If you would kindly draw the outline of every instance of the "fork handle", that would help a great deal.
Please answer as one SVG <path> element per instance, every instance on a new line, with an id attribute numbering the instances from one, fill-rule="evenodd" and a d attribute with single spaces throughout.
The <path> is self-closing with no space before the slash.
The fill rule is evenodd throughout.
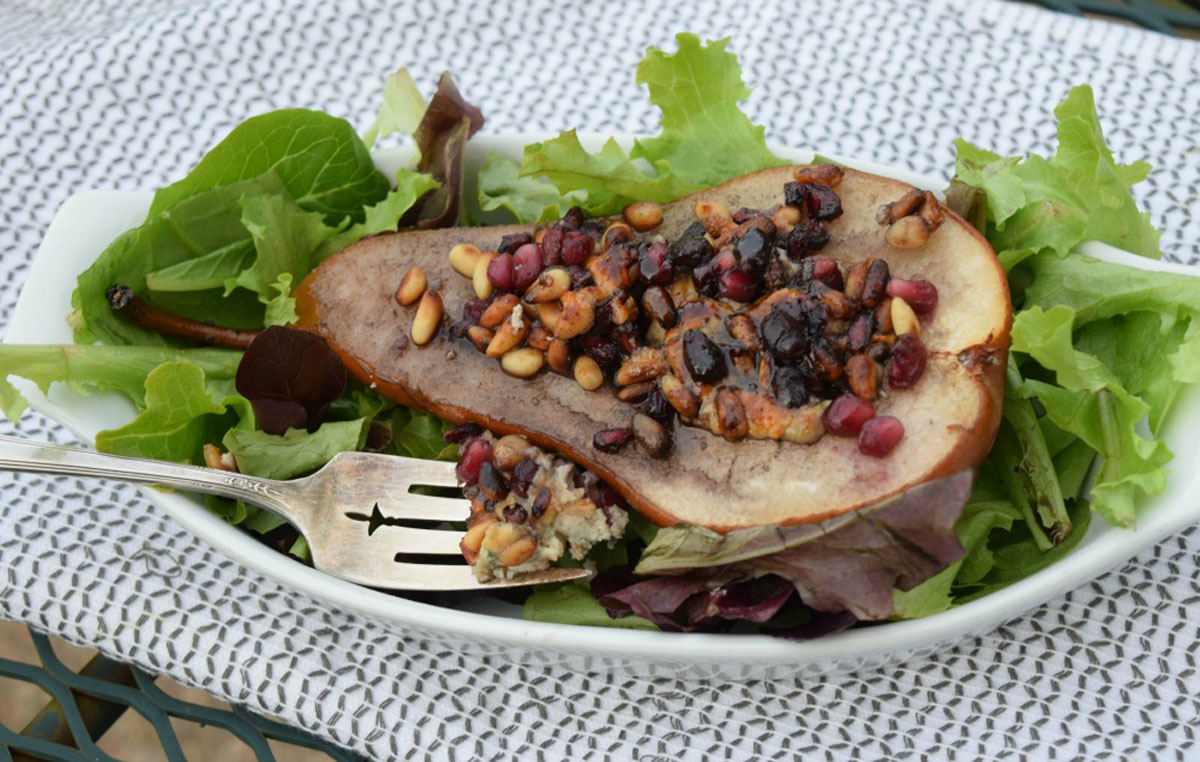
<path id="1" fill-rule="evenodd" d="M 36 442 L 15 437 L 0 435 L 0 469 L 15 471 L 98 477 L 138 483 L 156 484 L 247 501 L 270 509 L 295 523 L 297 518 L 286 500 L 288 483 L 243 475 L 238 473 L 155 460 L 130 457 L 98 452 L 93 450 Z"/>

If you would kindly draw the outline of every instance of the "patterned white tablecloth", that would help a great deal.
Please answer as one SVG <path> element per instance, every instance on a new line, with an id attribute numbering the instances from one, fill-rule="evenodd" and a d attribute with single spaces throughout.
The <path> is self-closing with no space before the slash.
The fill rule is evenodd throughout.
<path id="1" fill-rule="evenodd" d="M 0 323 L 7 321 L 42 233 L 58 205 L 73 191 L 96 187 L 144 188 L 180 175 L 222 134 L 248 115 L 281 106 L 311 106 L 369 124 L 384 74 L 406 64 L 424 85 L 451 68 L 468 98 L 482 105 L 491 132 L 572 127 L 609 131 L 651 130 L 656 118 L 632 77 L 646 44 L 669 45 L 676 30 L 731 37 L 754 93 L 746 108 L 774 139 L 947 174 L 956 135 L 1007 153 L 1051 149 L 1054 129 L 1049 110 L 1075 82 L 1092 83 L 1111 143 L 1121 158 L 1149 158 L 1156 170 L 1141 190 L 1172 259 L 1200 262 L 1200 44 L 993 0 L 723 2 L 675 0 L 649 5 L 558 0 L 405 3 L 261 0 L 241 2 L 19 0 L 0 4 Z M 0 478 L 0 617 L 19 620 L 285 719 L 376 758 L 728 760 L 877 758 L 1198 759 L 1200 530 L 1174 536 L 1123 567 L 990 634 L 885 671 L 819 680 L 711 684 L 512 669 L 351 616 L 248 572 L 194 538 L 127 487 L 3 474 Z M 69 433 L 29 413 L 16 429 L 28 436 L 70 442 Z"/>

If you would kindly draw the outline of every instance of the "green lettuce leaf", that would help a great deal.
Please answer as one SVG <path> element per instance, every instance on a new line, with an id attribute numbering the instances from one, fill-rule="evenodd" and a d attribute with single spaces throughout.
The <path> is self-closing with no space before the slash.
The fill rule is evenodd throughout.
<path id="1" fill-rule="evenodd" d="M 392 433 L 392 444 L 397 454 L 417 458 L 440 460 L 454 460 L 457 456 L 457 446 L 445 444 L 442 439 L 444 433 L 449 430 L 452 426 L 430 414 L 406 407 L 397 407 L 392 414 L 390 422 Z"/>
<path id="2" fill-rule="evenodd" d="M 572 207 L 586 203 L 586 193 L 580 189 L 562 193 L 545 178 L 519 177 L 521 164 L 493 152 L 488 155 L 477 176 L 477 198 L 481 211 L 488 212 L 503 208 L 511 212 L 517 223 L 527 224 L 549 222 L 559 219 Z"/>
<path id="3" fill-rule="evenodd" d="M 749 94 L 735 56 L 726 51 L 728 39 L 702 44 L 696 35 L 680 34 L 676 36 L 678 51 L 672 55 L 650 47 L 638 68 L 637 81 L 648 86 L 651 100 L 661 111 L 660 135 L 637 142 L 629 155 L 610 139 L 598 154 L 585 152 L 572 129 L 552 140 L 527 146 L 520 177 L 547 177 L 563 194 L 580 190 L 588 192 L 584 210 L 591 215 L 613 214 L 634 200 L 665 202 L 749 172 L 786 163 L 767 148 L 762 127 L 752 124 L 737 105 Z M 645 172 L 634 160 L 649 162 L 654 173 Z"/>
<path id="4" fill-rule="evenodd" d="M 283 436 L 257 431 L 232 429 L 226 433 L 222 441 L 226 449 L 234 454 L 240 472 L 271 479 L 288 479 L 317 470 L 323 466 L 337 453 L 362 449 L 370 420 L 363 418 L 349 421 L 325 422 L 313 433 L 291 428 Z"/>
<path id="5" fill-rule="evenodd" d="M 214 399 L 206 384 L 205 372 L 198 366 L 186 361 L 170 361 L 155 367 L 145 378 L 145 409 L 131 422 L 120 428 L 98 432 L 95 443 L 98 450 L 132 456 L 182 462 L 203 463 L 202 449 L 204 444 L 217 442 L 234 422 L 234 413 L 227 414 L 225 403 Z"/>
<path id="6" fill-rule="evenodd" d="M 367 148 L 372 148 L 377 138 L 396 133 L 413 134 L 426 110 L 426 102 L 406 68 L 401 68 L 386 78 L 383 93 L 383 103 L 374 123 L 364 136 L 363 140 Z"/>
<path id="7" fill-rule="evenodd" d="M 281 275 L 288 274 L 297 279 L 302 278 L 317 264 L 316 254 L 318 247 L 339 231 L 326 225 L 321 214 L 305 211 L 287 194 L 254 194 L 242 198 L 242 223 L 251 235 L 256 254 L 252 264 L 224 283 L 227 294 L 239 286 L 254 292 L 263 303 L 271 302 Z"/>
<path id="8" fill-rule="evenodd" d="M 602 605 L 592 596 L 587 583 L 569 582 L 558 585 L 546 585 L 536 588 L 524 603 L 523 616 L 525 620 L 589 626 L 614 627 L 627 629 L 658 630 L 654 624 L 638 616 L 630 615 L 619 618 L 611 618 Z"/>
<path id="9" fill-rule="evenodd" d="M 328 224 L 336 225 L 348 217 L 355 221 L 362 220 L 363 207 L 376 203 L 388 193 L 387 178 L 376 169 L 368 150 L 349 123 L 320 111 L 285 109 L 253 117 L 243 122 L 203 157 L 199 163 L 185 178 L 159 190 L 155 195 L 146 222 L 150 221 L 187 199 L 207 191 L 271 173 L 277 175 L 288 193 L 304 210 L 320 213 Z"/>
<path id="10" fill-rule="evenodd" d="M 226 283 L 251 265 L 255 258 L 255 246 L 251 239 L 241 239 L 212 252 L 162 268 L 146 274 L 145 279 L 146 287 L 152 291 L 168 292 L 191 291 L 224 288 Z"/>
<path id="11" fill-rule="evenodd" d="M 384 198 L 366 208 L 362 220 L 328 238 L 318 249 L 315 258 L 317 262 L 366 237 L 380 233 L 395 231 L 399 226 L 401 217 L 427 192 L 439 187 L 439 183 L 430 175 L 402 168 L 397 172 L 395 189 L 388 192 Z M 295 274 L 298 282 L 302 275 Z"/>
<path id="12" fill-rule="evenodd" d="M 253 245 L 251 235 L 242 222 L 242 197 L 285 192 L 280 179 L 271 172 L 254 178 L 199 193 L 182 201 L 171 209 L 148 218 L 146 223 L 119 236 L 78 279 L 73 300 L 83 324 L 76 326 L 77 339 L 96 339 L 109 344 L 165 345 L 173 342 L 158 333 L 144 329 L 114 314 L 106 300 L 106 289 L 117 283 L 123 283 L 155 305 L 185 317 L 240 328 L 253 328 L 262 326 L 263 308 L 254 294 L 239 290 L 227 298 L 219 288 L 182 291 L 148 291 L 146 279 L 151 272 L 160 274 L 174 266 L 213 254 Z"/>
<path id="13" fill-rule="evenodd" d="M 10 420 L 16 420 L 25 406 L 25 400 L 7 380 L 9 376 L 18 376 L 34 382 L 45 394 L 53 382 L 67 382 L 77 393 L 86 394 L 96 391 L 117 391 L 128 397 L 142 410 L 147 406 L 145 382 L 151 371 L 167 362 L 185 362 L 202 370 L 211 386 L 217 381 L 232 383 L 242 353 L 234 350 L 206 348 L 180 350 L 157 346 L 30 345 L 2 344 L 0 348 L 0 407 Z"/>

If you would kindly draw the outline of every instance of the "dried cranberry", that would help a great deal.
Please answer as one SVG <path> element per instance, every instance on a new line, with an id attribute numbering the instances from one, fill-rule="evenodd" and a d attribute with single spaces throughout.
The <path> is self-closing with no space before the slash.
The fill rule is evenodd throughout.
<path id="1" fill-rule="evenodd" d="M 519 247 L 533 242 L 533 238 L 528 232 L 521 232 L 503 236 L 499 245 L 497 251 L 503 253 L 514 253 Z"/>
<path id="2" fill-rule="evenodd" d="M 580 207 L 574 206 L 565 213 L 561 220 L 560 225 L 564 231 L 577 231 L 584 221 L 584 216 Z"/>
<path id="3" fill-rule="evenodd" d="M 805 202 L 810 216 L 817 220 L 830 220 L 841 216 L 843 212 L 841 201 L 835 191 L 830 186 L 812 183 L 805 186 Z"/>
<path id="4" fill-rule="evenodd" d="M 487 266 L 487 277 L 496 289 L 503 291 L 513 291 L 515 283 L 514 270 L 514 258 L 512 254 L 504 253 L 492 259 Z"/>
<path id="5" fill-rule="evenodd" d="M 540 245 L 543 256 L 543 264 L 548 267 L 562 263 L 562 249 L 565 232 L 559 227 L 555 226 L 546 230 L 542 238 Z"/>
<path id="6" fill-rule="evenodd" d="M 612 317 L 612 298 L 610 297 L 600 301 L 595 305 L 594 312 L 593 325 L 589 332 L 596 335 L 607 335 L 611 330 L 613 326 Z"/>
<path id="7" fill-rule="evenodd" d="M 714 250 L 711 244 L 705 237 L 705 230 L 702 223 L 696 222 L 684 231 L 683 235 L 672 243 L 668 250 L 668 261 L 672 264 L 679 267 L 695 267 L 709 260 L 714 254 Z"/>
<path id="8" fill-rule="evenodd" d="M 853 436 L 857 435 L 865 423 L 875 417 L 875 410 L 871 402 L 862 399 L 852 394 L 846 394 L 835 399 L 826 409 L 822 415 L 822 420 L 827 432 L 837 436 Z"/>
<path id="9" fill-rule="evenodd" d="M 823 257 L 813 259 L 812 266 L 812 279 L 820 282 L 832 289 L 840 291 L 844 288 L 844 280 L 842 272 L 834 259 Z"/>
<path id="10" fill-rule="evenodd" d="M 766 267 L 768 255 L 770 251 L 770 244 L 766 236 L 758 228 L 750 228 L 739 238 L 734 247 L 735 253 L 742 267 L 755 276 L 760 275 Z"/>
<path id="11" fill-rule="evenodd" d="M 474 485 L 478 480 L 483 463 L 490 463 L 492 458 L 492 447 L 490 443 L 480 437 L 469 441 L 462 449 L 456 471 L 457 478 L 468 486 Z"/>
<path id="12" fill-rule="evenodd" d="M 747 303 L 754 300 L 759 292 L 761 283 L 754 273 L 747 271 L 744 267 L 739 265 L 721 275 L 719 282 L 719 292 L 722 297 L 738 302 Z"/>
<path id="13" fill-rule="evenodd" d="M 535 244 L 525 244 L 513 254 L 513 281 L 512 290 L 522 294 L 531 286 L 543 269 L 541 249 Z"/>
<path id="14" fill-rule="evenodd" d="M 543 487 L 539 491 L 535 499 L 531 508 L 532 515 L 535 520 L 539 519 L 543 516 L 551 501 L 551 494 L 549 490 Z"/>
<path id="15" fill-rule="evenodd" d="M 516 505 L 511 505 L 503 509 L 503 518 L 506 523 L 522 524 L 526 522 L 528 518 L 527 512 L 523 507 Z"/>
<path id="16" fill-rule="evenodd" d="M 646 398 L 639 406 L 639 410 L 650 417 L 663 423 L 667 423 L 673 418 L 674 410 L 659 387 L 655 386 L 649 393 Z"/>
<path id="17" fill-rule="evenodd" d="M 893 297 L 903 298 L 912 308 L 914 312 L 920 315 L 925 315 L 934 311 L 938 302 L 938 291 L 933 284 L 925 280 L 907 280 L 892 278 L 887 284 L 887 294 Z"/>
<path id="18" fill-rule="evenodd" d="M 768 291 L 774 291 L 785 287 L 787 283 L 787 272 L 782 262 L 778 256 L 772 256 L 769 261 L 764 273 L 763 282 L 764 288 Z"/>
<path id="19" fill-rule="evenodd" d="M 658 323 L 665 329 L 669 329 L 675 326 L 678 316 L 674 302 L 670 294 L 665 288 L 656 286 L 646 289 L 642 301 L 642 307 L 645 314 Z"/>
<path id="20" fill-rule="evenodd" d="M 653 286 L 667 286 L 674 280 L 675 268 L 668 260 L 668 249 L 665 243 L 658 241 L 649 244 L 642 252 L 639 261 L 639 277 L 645 284 Z"/>
<path id="21" fill-rule="evenodd" d="M 892 348 L 891 357 L 888 369 L 888 382 L 890 386 L 897 388 L 907 388 L 912 386 L 919 380 L 925 368 L 927 354 L 924 345 L 915 334 L 905 334 L 897 338 Z"/>
<path id="22" fill-rule="evenodd" d="M 787 236 L 786 249 L 789 257 L 794 261 L 799 261 L 810 254 L 823 248 L 829 241 L 830 237 L 828 232 L 819 221 L 812 219 L 807 219 L 796 225 Z"/>
<path id="23" fill-rule="evenodd" d="M 784 189 L 784 204 L 790 206 L 800 209 L 806 208 L 806 184 L 796 181 L 792 181 L 785 184 Z"/>
<path id="24" fill-rule="evenodd" d="M 872 259 L 865 277 L 861 297 L 861 301 L 865 307 L 872 308 L 876 307 L 885 296 L 890 277 L 889 267 L 886 261 L 882 259 Z"/>
<path id="25" fill-rule="evenodd" d="M 539 470 L 537 462 L 529 458 L 522 458 L 513 469 L 510 482 L 510 488 L 514 494 L 522 498 L 527 495 L 528 489 Z"/>
<path id="26" fill-rule="evenodd" d="M 759 332 L 764 344 L 775 357 L 784 360 L 792 360 L 801 354 L 809 343 L 803 325 L 784 310 L 775 308 L 763 320 L 759 328 Z"/>
<path id="27" fill-rule="evenodd" d="M 567 266 L 567 269 L 571 276 L 571 290 L 577 290 L 594 284 L 594 279 L 590 271 L 585 267 L 578 265 Z"/>
<path id="28" fill-rule="evenodd" d="M 735 223 L 741 224 L 753 218 L 761 215 L 761 213 L 757 210 L 746 207 L 742 207 L 733 213 L 732 218 Z"/>
<path id="29" fill-rule="evenodd" d="M 782 300 L 777 303 L 775 309 L 785 313 L 799 324 L 810 339 L 820 336 L 824 333 L 828 320 L 828 310 L 820 300 L 810 295 L 803 298 Z"/>
<path id="30" fill-rule="evenodd" d="M 684 362 L 693 379 L 702 383 L 714 383 L 726 377 L 728 370 L 725 358 L 719 347 L 701 331 L 690 329 L 685 332 L 683 339 Z"/>
<path id="31" fill-rule="evenodd" d="M 579 338 L 578 343 L 580 349 L 594 360 L 603 368 L 611 370 L 621 363 L 621 354 L 616 344 L 610 340 L 597 334 L 588 334 Z"/>
<path id="32" fill-rule="evenodd" d="M 613 330 L 612 335 L 617 347 L 621 354 L 627 357 L 632 354 L 635 350 L 642 346 L 642 341 L 636 324 L 631 322 L 617 327 Z"/>
<path id="33" fill-rule="evenodd" d="M 859 315 L 851 324 L 847 333 L 848 347 L 852 352 L 864 352 L 870 344 L 875 330 L 873 312 L 867 312 Z"/>
<path id="34" fill-rule="evenodd" d="M 443 442 L 447 444 L 462 444 L 468 440 L 479 436 L 483 430 L 480 426 L 474 423 L 463 423 L 445 432 L 442 438 Z"/>
<path id="35" fill-rule="evenodd" d="M 472 299 L 465 302 L 463 309 L 463 319 L 471 321 L 472 324 L 477 325 L 483 314 L 489 305 L 489 301 L 478 299 Z"/>
<path id="36" fill-rule="evenodd" d="M 607 511 L 609 508 L 622 506 L 624 502 L 619 493 L 606 482 L 596 479 L 589 481 L 585 489 L 586 496 L 598 507 Z"/>
<path id="37" fill-rule="evenodd" d="M 601 451 L 611 453 L 617 452 L 625 446 L 633 436 L 633 428 L 625 427 L 600 430 L 594 435 L 592 443 L 594 448 Z"/>
<path id="38" fill-rule="evenodd" d="M 792 366 L 777 366 L 774 370 L 772 376 L 772 394 L 780 404 L 790 408 L 800 407 L 809 401 L 809 392 L 807 386 L 807 380 L 802 370 Z"/>
<path id="39" fill-rule="evenodd" d="M 490 461 L 486 461 L 481 464 L 478 474 L 478 483 L 485 496 L 493 500 L 501 500 L 508 494 L 508 485 L 506 480 Z"/>
<path id="40" fill-rule="evenodd" d="M 561 260 L 568 265 L 583 265 L 593 252 L 595 244 L 594 240 L 584 232 L 572 231 L 565 234 L 561 248 Z"/>
<path id="41" fill-rule="evenodd" d="M 897 418 L 890 416 L 880 416 L 871 419 L 863 425 L 858 435 L 858 448 L 863 454 L 874 457 L 884 457 L 892 451 L 904 436 L 904 426 Z"/>

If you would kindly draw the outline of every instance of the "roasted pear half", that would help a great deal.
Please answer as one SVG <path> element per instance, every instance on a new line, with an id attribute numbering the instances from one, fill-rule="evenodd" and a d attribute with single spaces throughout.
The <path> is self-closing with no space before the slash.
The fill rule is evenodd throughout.
<path id="1" fill-rule="evenodd" d="M 908 388 L 882 389 L 872 402 L 878 416 L 893 416 L 904 424 L 904 436 L 885 458 L 865 456 L 854 437 L 820 435 L 821 406 L 809 418 L 819 428 L 803 443 L 782 438 L 719 435 L 702 424 L 703 413 L 675 422 L 671 450 L 654 458 L 637 445 L 606 452 L 592 441 L 598 431 L 629 426 L 634 409 L 616 397 L 610 381 L 589 392 L 562 366 L 518 379 L 502 363 L 450 328 L 477 295 L 471 278 L 456 270 L 447 254 L 460 243 L 494 252 L 504 236 L 535 233 L 534 226 L 500 226 L 386 234 L 361 241 L 325 261 L 301 284 L 297 301 L 302 326 L 323 336 L 355 376 L 401 403 L 422 408 L 454 422 L 475 422 L 498 434 L 520 433 L 537 445 L 563 454 L 607 480 L 633 507 L 662 526 L 683 522 L 722 531 L 749 526 L 814 522 L 880 501 L 921 483 L 979 464 L 991 446 L 999 423 L 1012 310 L 1004 273 L 989 244 L 973 227 L 933 199 L 896 180 L 845 169 L 835 178 L 842 214 L 821 223 L 828 237 L 818 255 L 835 260 L 844 274 L 867 259 L 884 259 L 892 278 L 928 281 L 937 287 L 937 307 L 916 326 L 927 355 L 924 373 Z M 674 241 L 697 222 L 697 209 L 779 209 L 792 178 L 822 175 L 811 168 L 781 167 L 749 174 L 664 206 L 662 223 L 646 233 Z M 401 281 L 415 266 L 422 270 L 426 295 L 415 301 L 414 275 L 397 300 Z M 546 353 L 528 352 L 507 364 L 524 376 Z M 675 301 L 687 300 L 688 289 L 676 284 Z M 771 294 L 761 292 L 752 300 L 760 306 Z M 526 304 L 525 315 L 536 316 L 535 305 Z M 749 313 L 756 304 L 734 305 Z"/>

